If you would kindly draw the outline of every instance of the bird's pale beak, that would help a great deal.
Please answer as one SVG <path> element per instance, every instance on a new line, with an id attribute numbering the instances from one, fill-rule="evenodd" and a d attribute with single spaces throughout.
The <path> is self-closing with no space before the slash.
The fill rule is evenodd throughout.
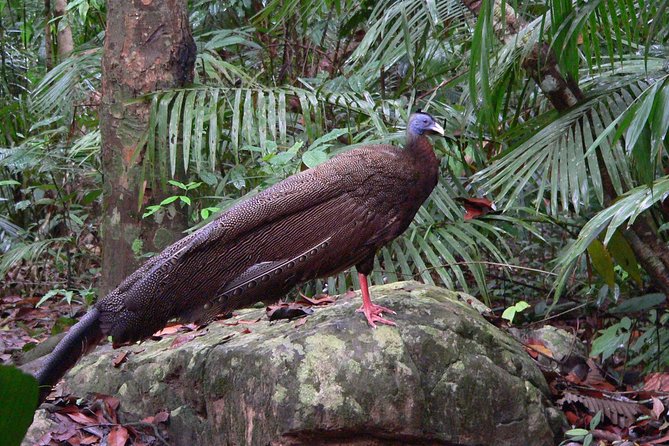
<path id="1" fill-rule="evenodd" d="M 444 131 L 443 127 L 439 124 L 435 122 L 434 122 L 432 126 L 428 128 L 429 131 L 433 133 L 438 134 L 442 136 L 444 136 Z"/>

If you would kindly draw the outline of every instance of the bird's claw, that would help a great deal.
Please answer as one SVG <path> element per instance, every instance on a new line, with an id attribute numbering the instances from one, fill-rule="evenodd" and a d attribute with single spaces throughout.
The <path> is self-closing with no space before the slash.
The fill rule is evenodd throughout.
<path id="1" fill-rule="evenodd" d="M 372 328 L 376 328 L 376 323 L 384 324 L 394 326 L 398 325 L 396 323 L 388 319 L 381 317 L 382 313 L 396 314 L 396 312 L 388 308 L 375 304 L 371 304 L 371 306 L 362 305 L 356 312 L 361 312 L 365 314 L 367 321 Z"/>

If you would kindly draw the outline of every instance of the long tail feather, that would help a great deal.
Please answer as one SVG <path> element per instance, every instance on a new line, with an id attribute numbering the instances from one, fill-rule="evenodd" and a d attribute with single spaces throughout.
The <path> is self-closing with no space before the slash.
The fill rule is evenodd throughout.
<path id="1" fill-rule="evenodd" d="M 76 324 L 71 328 L 67 334 L 59 343 L 46 359 L 44 365 L 35 376 L 40 384 L 40 396 L 39 401 L 42 402 L 49 394 L 52 388 L 63 376 L 70 368 L 74 366 L 79 359 L 102 340 L 104 335 L 100 327 L 99 317 L 100 313 L 98 309 L 93 308 Z"/>

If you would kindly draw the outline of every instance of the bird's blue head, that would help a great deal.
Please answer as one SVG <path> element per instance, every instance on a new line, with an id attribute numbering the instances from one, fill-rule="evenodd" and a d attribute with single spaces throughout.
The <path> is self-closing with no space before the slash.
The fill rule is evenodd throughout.
<path id="1" fill-rule="evenodd" d="M 444 135 L 444 128 L 436 122 L 432 116 L 424 112 L 418 112 L 414 113 L 410 116 L 407 128 L 408 134 L 414 136 L 418 135 L 435 134 Z"/>

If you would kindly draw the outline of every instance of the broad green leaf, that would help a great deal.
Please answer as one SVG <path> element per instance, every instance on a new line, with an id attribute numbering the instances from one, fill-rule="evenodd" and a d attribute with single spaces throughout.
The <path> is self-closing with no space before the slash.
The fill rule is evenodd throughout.
<path id="1" fill-rule="evenodd" d="M 32 422 L 35 410 L 38 404 L 38 381 L 32 376 L 24 373 L 13 366 L 0 365 L 0 436 L 3 440 L 3 444 L 9 446 L 19 446 Z"/>
<path id="2" fill-rule="evenodd" d="M 501 317 L 506 320 L 512 323 L 516 315 L 517 314 L 525 310 L 531 306 L 525 301 L 522 300 L 509 307 L 505 309 Z"/>
<path id="3" fill-rule="evenodd" d="M 179 197 L 179 196 L 174 195 L 166 198 L 161 201 L 160 204 L 162 206 L 172 203 L 180 198 Z"/>
<path id="4" fill-rule="evenodd" d="M 574 429 L 566 430 L 565 435 L 573 437 L 578 436 L 584 436 L 588 434 L 589 432 L 588 430 L 580 428 L 576 428 Z"/>
<path id="5" fill-rule="evenodd" d="M 629 275 L 639 286 L 643 286 L 642 278 L 635 254 L 629 244 L 625 239 L 620 230 L 619 230 L 614 233 L 606 247 L 608 251 L 616 261 Z"/>
<path id="6" fill-rule="evenodd" d="M 667 297 L 661 293 L 652 293 L 627 299 L 615 307 L 609 309 L 609 312 L 617 314 L 625 314 L 646 311 L 652 308 L 663 305 Z"/>
<path id="7" fill-rule="evenodd" d="M 593 341 L 590 356 L 593 357 L 602 354 L 602 361 L 604 361 L 613 355 L 617 349 L 626 347 L 631 334 L 630 327 L 631 329 L 632 321 L 628 317 L 624 317 L 621 321 L 605 329 L 600 331 L 600 335 Z"/>
<path id="8" fill-rule="evenodd" d="M 615 286 L 615 276 L 613 260 L 610 254 L 604 245 L 600 240 L 595 239 L 590 245 L 587 250 L 590 257 L 591 263 L 604 282 L 610 287 Z"/>
<path id="9" fill-rule="evenodd" d="M 302 155 L 302 160 L 305 165 L 310 168 L 316 167 L 318 165 L 328 160 L 328 156 L 324 151 L 320 150 L 309 150 Z"/>

